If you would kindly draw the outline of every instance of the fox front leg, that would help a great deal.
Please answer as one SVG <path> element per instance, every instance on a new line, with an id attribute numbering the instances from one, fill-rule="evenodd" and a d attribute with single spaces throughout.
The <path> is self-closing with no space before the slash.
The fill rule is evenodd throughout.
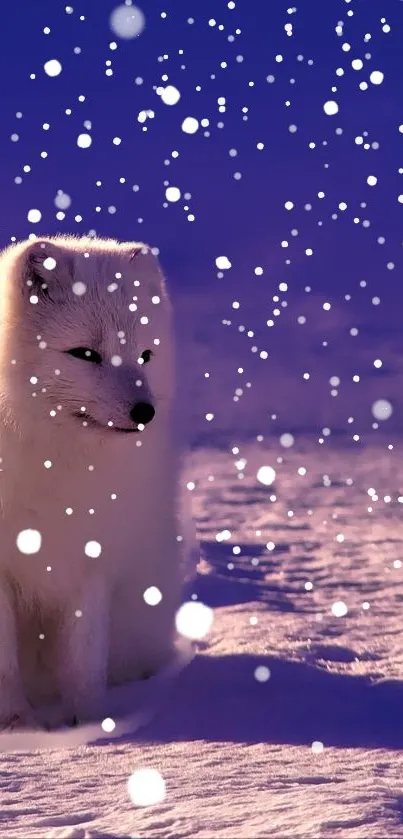
<path id="1" fill-rule="evenodd" d="M 65 712 L 65 719 L 74 724 L 85 721 L 97 719 L 101 716 L 105 698 L 109 644 L 109 597 L 105 582 L 100 576 L 86 581 L 75 603 L 70 602 L 65 608 L 57 645 L 58 662 L 57 663 L 59 687 Z"/>
<path id="2" fill-rule="evenodd" d="M 39 722 L 24 693 L 19 664 L 17 646 L 17 637 L 15 616 L 10 596 L 6 588 L 0 587 L 0 729 L 11 729 L 23 727 L 34 729 L 39 727 Z"/>

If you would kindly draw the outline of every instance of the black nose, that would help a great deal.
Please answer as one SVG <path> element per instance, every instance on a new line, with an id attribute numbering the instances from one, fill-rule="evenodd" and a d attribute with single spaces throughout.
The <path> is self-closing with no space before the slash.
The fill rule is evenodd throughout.
<path id="1" fill-rule="evenodd" d="M 141 424 L 145 425 L 149 423 L 153 418 L 155 414 L 155 409 L 150 403 L 146 402 L 137 402 L 133 407 L 130 412 L 131 419 L 137 424 Z"/>

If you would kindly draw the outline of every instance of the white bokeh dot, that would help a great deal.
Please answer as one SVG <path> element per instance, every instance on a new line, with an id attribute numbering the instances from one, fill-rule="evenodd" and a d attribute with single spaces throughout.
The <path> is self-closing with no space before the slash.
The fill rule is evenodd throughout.
<path id="1" fill-rule="evenodd" d="M 183 133 L 192 134 L 196 133 L 199 127 L 199 123 L 198 120 L 192 117 L 186 117 L 182 123 L 182 130 L 185 132 Z"/>
<path id="2" fill-rule="evenodd" d="M 342 601 L 335 601 L 332 605 L 331 609 L 332 613 L 335 617 L 343 617 L 347 614 L 348 610 L 347 605 Z"/>
<path id="3" fill-rule="evenodd" d="M 47 270 L 53 270 L 56 266 L 56 260 L 52 257 L 46 257 L 43 262 L 43 267 Z"/>
<path id="4" fill-rule="evenodd" d="M 112 12 L 109 19 L 110 28 L 117 37 L 128 40 L 137 37 L 143 30 L 145 26 L 145 17 L 142 11 L 137 6 L 123 4 L 116 7 Z"/>
<path id="5" fill-rule="evenodd" d="M 73 293 L 77 296 L 81 296 L 85 294 L 87 288 L 85 283 L 81 281 L 75 281 L 72 285 L 72 289 Z"/>
<path id="6" fill-rule="evenodd" d="M 261 683 L 267 682 L 271 675 L 271 671 L 267 666 L 263 665 L 259 665 L 259 666 L 255 668 L 254 673 L 255 680 Z"/>
<path id="7" fill-rule="evenodd" d="M 158 770 L 150 768 L 137 769 L 132 773 L 128 780 L 128 790 L 129 796 L 133 804 L 138 807 L 145 807 L 154 805 L 163 801 L 166 794 L 166 784 L 161 774 Z"/>
<path id="8" fill-rule="evenodd" d="M 25 529 L 18 533 L 16 541 L 17 547 L 20 552 L 26 555 L 31 555 L 39 552 L 41 547 L 42 539 L 41 533 L 34 529 Z"/>
<path id="9" fill-rule="evenodd" d="M 180 93 L 178 89 L 172 85 L 168 85 L 167 87 L 161 89 L 160 92 L 161 100 L 167 105 L 171 106 L 177 104 L 180 98 Z"/>
<path id="10" fill-rule="evenodd" d="M 258 469 L 256 477 L 259 482 L 266 486 L 270 486 L 274 481 L 276 477 L 276 472 L 272 467 L 267 465 L 263 465 Z"/>
<path id="11" fill-rule="evenodd" d="M 290 433 L 283 433 L 280 437 L 280 443 L 284 448 L 288 448 L 292 447 L 295 441 L 295 440 L 294 436 Z"/>
<path id="12" fill-rule="evenodd" d="M 181 196 L 181 193 L 178 187 L 171 186 L 166 189 L 165 195 L 168 202 L 174 203 L 180 200 Z"/>
<path id="13" fill-rule="evenodd" d="M 100 543 L 94 540 L 90 540 L 85 544 L 84 551 L 87 556 L 91 558 L 99 558 L 102 549 Z"/>
<path id="14" fill-rule="evenodd" d="M 154 586 L 149 586 L 144 592 L 143 596 L 144 600 L 148 605 L 153 606 L 157 605 L 161 602 L 162 598 L 162 594 L 158 587 Z"/>
<path id="15" fill-rule="evenodd" d="M 84 149 L 88 148 L 91 146 L 92 140 L 91 136 L 87 133 L 80 133 L 77 138 L 77 146 Z"/>
<path id="16" fill-rule="evenodd" d="M 68 194 L 63 192 L 64 191 L 59 189 L 54 199 L 54 203 L 56 207 L 60 210 L 64 210 L 68 208 L 71 204 L 71 198 Z"/>
<path id="17" fill-rule="evenodd" d="M 212 626 L 213 620 L 213 612 L 211 608 L 198 601 L 190 601 L 183 603 L 176 614 L 176 619 L 175 619 L 177 631 L 186 638 L 194 640 L 200 640 L 206 636 Z"/>
<path id="18" fill-rule="evenodd" d="M 390 418 L 393 412 L 393 408 L 391 404 L 388 400 L 384 399 L 379 399 L 372 404 L 371 409 L 372 414 L 376 420 L 380 421 L 384 421 Z"/>
<path id="19" fill-rule="evenodd" d="M 36 209 L 30 209 L 27 214 L 27 218 L 30 223 L 37 223 L 41 220 L 42 216 L 42 214 L 40 210 Z"/>
<path id="20" fill-rule="evenodd" d="M 102 721 L 101 726 L 102 728 L 105 732 L 110 733 L 115 729 L 116 725 L 116 724 L 112 718 L 106 718 Z"/>
<path id="21" fill-rule="evenodd" d="M 112 356 L 111 357 L 111 362 L 112 366 L 117 367 L 122 365 L 123 361 L 122 357 L 119 355 L 114 355 Z"/>
<path id="22" fill-rule="evenodd" d="M 314 754 L 318 754 L 322 753 L 324 749 L 324 744 L 320 741 L 313 741 L 311 745 L 311 749 Z"/>
<path id="23" fill-rule="evenodd" d="M 370 82 L 375 85 L 379 85 L 383 82 L 384 76 L 383 72 L 382 72 L 378 70 L 375 70 L 370 73 Z"/>
<path id="24" fill-rule="evenodd" d="M 60 62 L 56 59 L 52 59 L 45 62 L 44 67 L 45 72 L 48 76 L 52 77 L 56 77 L 60 74 L 62 70 L 62 66 Z"/>
<path id="25" fill-rule="evenodd" d="M 215 261 L 216 267 L 220 270 L 226 270 L 231 269 L 232 265 L 229 259 L 225 256 L 218 256 Z"/>
<path id="26" fill-rule="evenodd" d="M 324 103 L 323 108 L 325 114 L 330 115 L 334 115 L 338 113 L 339 108 L 337 103 L 333 100 L 329 100 Z"/>

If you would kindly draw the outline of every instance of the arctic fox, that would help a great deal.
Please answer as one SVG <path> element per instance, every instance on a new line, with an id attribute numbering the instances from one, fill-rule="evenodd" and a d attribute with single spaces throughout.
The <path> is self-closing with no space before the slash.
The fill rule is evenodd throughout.
<path id="1" fill-rule="evenodd" d="M 23 242 L 4 250 L 0 262 L 0 727 L 38 726 L 38 706 L 60 700 L 66 722 L 96 718 L 101 711 L 106 686 L 149 676 L 170 660 L 175 645 L 175 616 L 181 597 L 181 559 L 177 525 L 178 457 L 173 441 L 174 353 L 170 303 L 157 259 L 145 245 L 98 239 L 57 236 Z"/>

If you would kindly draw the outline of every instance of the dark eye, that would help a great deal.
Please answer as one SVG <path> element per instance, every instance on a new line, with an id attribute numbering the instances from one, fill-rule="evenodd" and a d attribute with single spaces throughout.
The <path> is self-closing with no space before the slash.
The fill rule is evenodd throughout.
<path id="1" fill-rule="evenodd" d="M 153 355 L 153 351 L 149 349 L 142 351 L 140 358 L 141 357 L 144 363 L 148 363 Z"/>
<path id="2" fill-rule="evenodd" d="M 101 356 L 95 351 L 91 349 L 84 347 L 78 347 L 64 351 L 68 354 L 78 359 L 88 361 L 97 364 L 101 364 L 102 360 Z"/>

